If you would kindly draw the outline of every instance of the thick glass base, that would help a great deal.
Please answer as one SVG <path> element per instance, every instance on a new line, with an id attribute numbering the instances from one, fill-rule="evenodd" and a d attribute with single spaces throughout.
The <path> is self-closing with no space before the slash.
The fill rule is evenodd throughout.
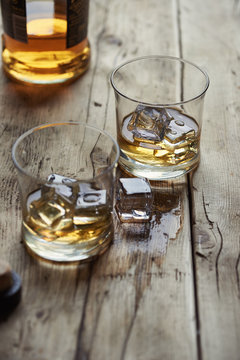
<path id="1" fill-rule="evenodd" d="M 129 157 L 121 151 L 120 152 L 119 165 L 128 173 L 137 177 L 141 177 L 146 178 L 150 180 L 166 180 L 178 177 L 183 175 L 191 171 L 198 166 L 200 159 L 199 153 L 193 158 L 189 161 L 176 165 L 163 166 L 151 165 L 145 163 L 141 163 Z"/>
<path id="2" fill-rule="evenodd" d="M 83 240 L 78 243 L 73 243 L 63 244 L 55 242 L 49 242 L 43 239 L 32 234 L 28 229 L 23 226 L 23 238 L 27 247 L 30 251 L 44 259 L 53 261 L 58 262 L 67 262 L 84 261 L 93 258 L 102 254 L 107 249 L 111 242 L 113 237 L 113 228 L 108 229 L 108 231 L 103 233 L 96 239 L 89 241 L 85 241 Z"/>

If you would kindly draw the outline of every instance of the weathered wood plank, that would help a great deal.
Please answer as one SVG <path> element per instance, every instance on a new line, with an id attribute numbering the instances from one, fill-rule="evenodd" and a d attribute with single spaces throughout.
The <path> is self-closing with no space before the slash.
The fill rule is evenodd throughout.
<path id="1" fill-rule="evenodd" d="M 193 179 L 193 192 L 195 220 L 194 226 L 195 258 L 198 284 L 198 297 L 200 321 L 200 330 L 203 359 L 239 359 L 240 347 L 240 328 L 239 257 L 240 249 L 239 234 L 240 230 L 239 215 L 239 191 L 240 187 L 239 174 L 239 138 L 240 80 L 239 74 L 240 64 L 240 44 L 239 31 L 240 9 L 239 1 L 180 1 L 181 7 L 181 15 L 183 56 L 205 66 L 210 75 L 211 85 L 206 99 L 202 139 L 202 155 L 201 164 Z"/>
<path id="2" fill-rule="evenodd" d="M 17 184 L 10 153 L 12 144 L 20 133 L 41 123 L 68 120 L 79 120 L 104 127 L 115 136 L 115 117 L 113 93 L 108 80 L 110 72 L 115 65 L 134 56 L 159 53 L 173 55 L 179 55 L 179 30 L 177 24 L 178 13 L 176 3 L 163 0 L 138 1 L 96 0 L 91 2 L 89 31 L 92 48 L 91 70 L 78 81 L 66 87 L 43 91 L 14 84 L 1 75 L 1 112 L 2 116 L 0 132 L 1 140 L 0 155 L 2 166 L 0 178 L 2 184 L 0 198 L 1 256 L 5 257 L 22 276 L 23 284 L 23 298 L 20 305 L 8 320 L 0 325 L 0 358 L 7 360 L 33 359 L 44 360 L 54 358 L 58 360 L 73 359 L 147 359 L 196 359 L 195 315 L 188 201 L 185 179 L 169 184 L 155 184 L 154 199 L 154 217 L 149 225 L 121 225 L 116 218 L 115 227 L 115 238 L 110 250 L 92 264 L 80 266 L 59 266 L 32 259 L 26 252 L 20 240 L 21 217 Z"/>
<path id="3" fill-rule="evenodd" d="M 186 184 L 177 182 L 169 184 L 156 184 L 154 191 L 154 214 L 151 223 L 139 226 L 131 224 L 122 224 L 116 219 L 116 232 L 114 242 L 108 253 L 104 254 L 93 266 L 89 292 L 86 305 L 84 322 L 79 333 L 79 343 L 75 359 L 108 359 L 114 355 L 114 359 L 193 359 L 197 358 L 196 352 L 194 307 L 190 236 L 189 232 L 188 205 L 186 201 Z"/>
<path id="4" fill-rule="evenodd" d="M 116 233 L 114 242 L 109 252 L 102 257 L 94 264 L 84 317 L 79 333 L 79 341 L 75 359 L 106 359 L 114 357 L 116 359 L 195 359 L 197 355 L 195 331 L 195 316 L 189 223 L 186 184 L 184 179 L 179 191 L 177 184 L 165 186 L 159 184 L 159 190 L 155 194 L 155 203 L 171 199 L 172 193 L 180 191 L 181 204 L 184 215 L 182 227 L 175 241 L 170 241 L 166 239 L 176 225 L 176 217 L 171 215 L 171 210 L 165 212 L 159 210 L 150 225 L 150 230 L 147 225 L 137 226 L 116 223 Z M 96 114 L 100 113 L 107 117 L 105 128 L 113 133 L 115 126 L 114 100 L 108 85 L 107 95 L 99 90 L 106 81 L 106 76 L 114 66 L 132 57 L 159 52 L 178 56 L 179 46 L 179 36 L 176 21 L 178 15 L 176 4 L 166 1 L 158 2 L 154 1 L 146 2 L 132 1 L 125 2 L 111 1 L 104 10 L 107 11 L 100 38 L 98 63 L 92 96 L 98 103 L 105 104 L 105 108 L 90 108 L 89 122 L 100 121 Z M 168 216 L 172 217 L 168 223 Z"/>
<path id="5" fill-rule="evenodd" d="M 53 122 L 69 120 L 87 121 L 89 92 L 94 74 L 92 66 L 87 74 L 82 77 L 80 81 L 64 87 L 38 89 L 17 84 L 10 82 L 2 73 L 0 79 L 1 103 L 1 124 L 0 131 L 1 143 L 0 150 L 1 168 L 0 179 L 1 183 L 0 204 L 0 256 L 7 259 L 22 277 L 23 289 L 22 300 L 20 305 L 7 321 L 0 324 L 0 359 L 12 360 L 29 359 L 74 359 L 79 324 L 84 307 L 84 303 L 88 288 L 89 266 L 59 266 L 32 259 L 26 252 L 21 239 L 21 215 L 17 182 L 16 176 L 11 158 L 11 148 L 14 141 L 22 132 L 41 123 Z M 96 21 L 94 28 L 97 33 L 98 25 Z M 92 64 L 95 62 L 93 54 Z"/>

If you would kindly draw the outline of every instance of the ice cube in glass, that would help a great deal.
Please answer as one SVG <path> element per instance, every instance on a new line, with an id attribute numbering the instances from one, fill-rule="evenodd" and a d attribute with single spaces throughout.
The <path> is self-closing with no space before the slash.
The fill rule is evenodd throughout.
<path id="1" fill-rule="evenodd" d="M 174 144 L 175 147 L 177 143 L 181 143 L 195 137 L 198 130 L 198 127 L 195 121 L 190 117 L 180 112 L 173 109 L 169 109 L 169 113 L 172 115 L 172 119 L 169 123 L 166 131 L 165 138 L 169 143 Z"/>
<path id="2" fill-rule="evenodd" d="M 91 224 L 102 221 L 107 218 L 110 214 L 110 209 L 107 203 L 107 194 L 106 190 L 99 190 L 92 188 L 90 184 L 84 183 L 86 184 L 80 184 L 80 188 L 81 190 L 78 194 L 77 200 L 75 206 L 74 216 L 73 220 L 75 225 L 82 225 Z"/>
<path id="3" fill-rule="evenodd" d="M 129 122 L 128 126 L 128 130 L 131 131 L 135 140 L 144 142 L 144 141 L 153 143 L 158 142 L 162 140 L 164 136 L 166 128 L 172 118 L 171 117 L 165 108 L 157 108 L 147 107 L 142 105 L 138 105 Z"/>
<path id="4" fill-rule="evenodd" d="M 29 195 L 27 202 L 28 209 L 29 215 L 29 220 L 36 226 L 40 228 L 53 230 L 55 231 L 59 230 L 63 230 L 70 227 L 73 223 L 71 214 L 72 210 L 64 199 L 55 192 L 54 188 L 51 188 L 51 191 L 42 193 L 41 189 L 39 189 Z"/>
<path id="5" fill-rule="evenodd" d="M 78 185 L 76 180 L 71 178 L 65 177 L 61 175 L 56 174 L 52 174 L 48 176 L 47 182 L 42 188 L 42 193 L 45 193 L 49 192 L 53 188 L 56 194 L 57 194 L 70 203 L 74 203 L 76 199 L 78 191 L 79 191 L 79 185 Z"/>

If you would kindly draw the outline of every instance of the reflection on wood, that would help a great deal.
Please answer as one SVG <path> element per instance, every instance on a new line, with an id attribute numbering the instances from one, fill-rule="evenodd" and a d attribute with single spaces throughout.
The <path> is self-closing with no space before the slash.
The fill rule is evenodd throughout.
<path id="1" fill-rule="evenodd" d="M 196 355 L 194 331 L 195 326 L 193 300 L 193 289 L 191 280 L 190 241 L 186 235 L 188 214 L 186 199 L 186 183 L 178 181 L 161 183 L 153 181 L 152 186 L 154 196 L 152 220 L 148 223 L 121 223 L 115 215 L 115 239 L 108 252 L 96 261 L 93 265 L 89 291 L 86 301 L 85 315 L 78 334 L 78 345 L 75 359 L 87 358 L 110 359 L 113 344 L 116 359 L 146 359 L 146 348 L 149 359 L 162 358 L 167 354 L 167 358 L 172 359 L 178 356 L 171 344 L 177 340 L 180 351 L 186 359 L 195 359 Z M 127 177 L 125 173 L 118 171 L 118 176 Z M 186 213 L 183 218 L 183 208 Z"/>

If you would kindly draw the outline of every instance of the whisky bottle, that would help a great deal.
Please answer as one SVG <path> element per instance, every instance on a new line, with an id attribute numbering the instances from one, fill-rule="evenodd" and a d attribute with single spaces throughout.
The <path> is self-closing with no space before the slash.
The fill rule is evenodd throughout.
<path id="1" fill-rule="evenodd" d="M 3 68 L 9 77 L 18 81 L 30 84 L 54 84 L 68 82 L 82 75 L 88 68 L 90 60 L 90 47 L 87 35 L 89 0 L 1 0 L 3 28 L 2 42 L 3 46 L 2 51 Z"/>

